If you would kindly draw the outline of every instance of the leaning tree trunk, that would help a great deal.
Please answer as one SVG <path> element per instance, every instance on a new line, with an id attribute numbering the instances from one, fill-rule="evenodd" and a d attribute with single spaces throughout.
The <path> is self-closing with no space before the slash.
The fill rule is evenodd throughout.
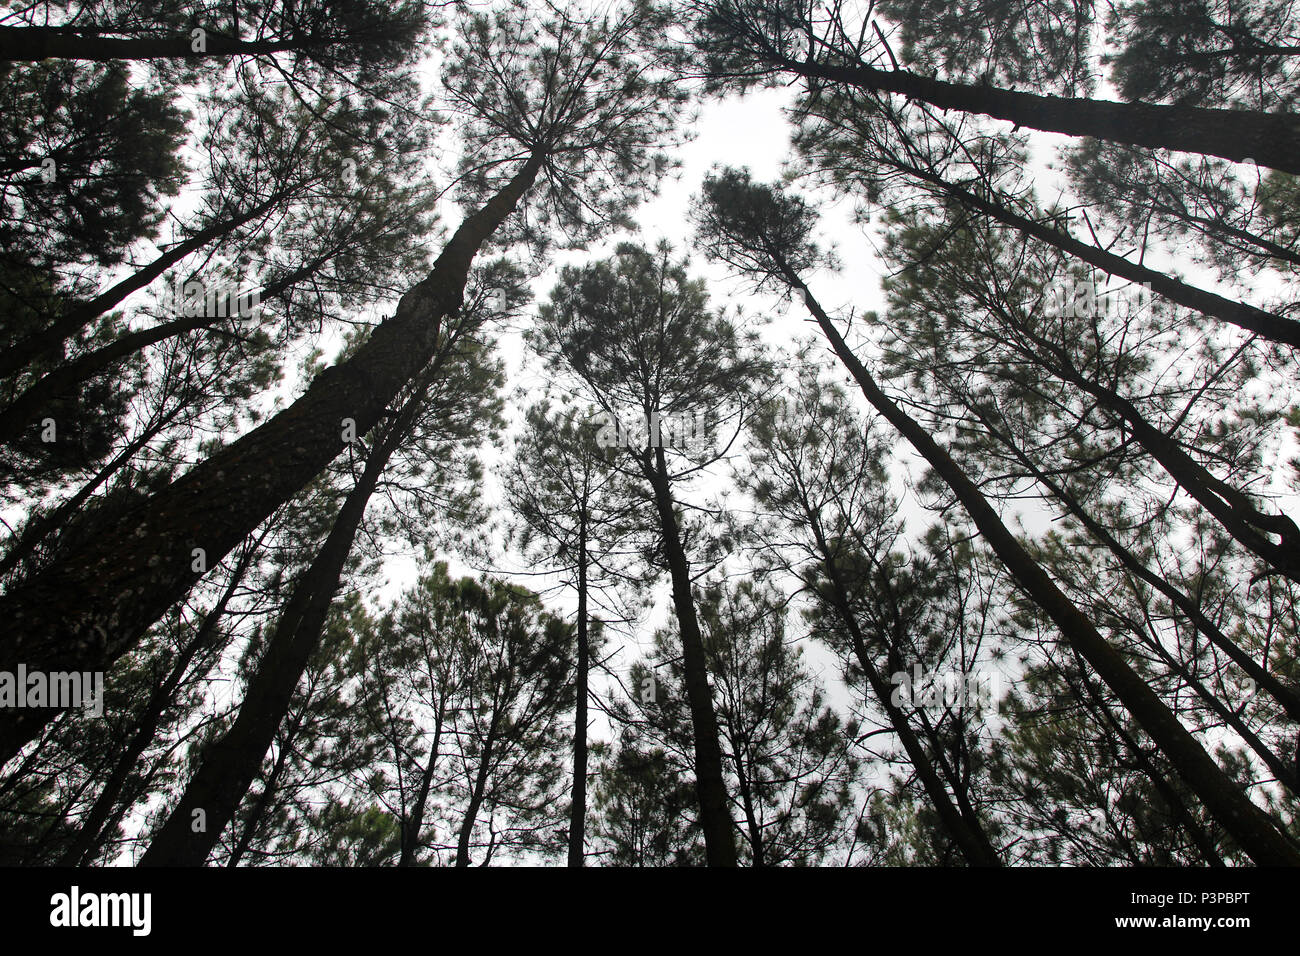
<path id="1" fill-rule="evenodd" d="M 401 297 L 395 315 L 381 323 L 352 357 L 320 373 L 302 397 L 259 427 L 219 451 L 124 516 L 116 533 L 99 536 L 45 571 L 0 597 L 0 615 L 9 625 L 0 637 L 0 670 L 14 670 L 19 661 L 34 670 L 103 670 L 128 650 L 203 574 L 279 506 L 321 472 L 346 446 L 345 430 L 350 421 L 359 437 L 374 427 L 401 389 L 427 365 L 436 350 L 441 320 L 460 307 L 469 270 L 477 251 L 515 207 L 537 175 L 543 156 L 533 155 L 501 191 L 462 223 L 439 257 L 431 273 Z M 36 736 L 56 711 L 27 708 L 0 712 L 0 764 Z"/>
<path id="2" fill-rule="evenodd" d="M 0 377 L 12 376 L 38 359 L 52 358 L 66 341 L 101 315 L 111 310 L 134 292 L 146 287 L 170 268 L 190 254 L 264 214 L 304 185 L 300 183 L 290 188 L 280 190 L 263 202 L 234 217 L 212 224 L 153 260 L 148 264 L 87 301 L 72 305 L 48 327 L 17 342 L 0 353 Z"/>
<path id="3" fill-rule="evenodd" d="M 1146 147 L 1217 156 L 1236 162 L 1250 161 L 1296 175 L 1300 173 L 1300 120 L 1289 114 L 1123 102 L 1034 94 L 984 85 L 952 83 L 901 70 L 886 71 L 864 66 L 837 66 L 781 58 L 778 68 L 807 78 L 907 96 L 941 108 L 986 115 L 1032 129 L 1078 137 L 1089 137 Z"/>
<path id="4" fill-rule="evenodd" d="M 1300 865 L 1300 854 L 1269 817 L 1232 781 L 1136 671 L 1108 643 L 1008 529 L 976 485 L 929 432 L 884 393 L 864 365 L 848 347 L 835 325 L 804 283 L 785 262 L 785 278 L 803 297 L 807 308 L 871 405 L 915 447 L 952 490 L 988 543 L 1020 585 L 1054 623 L 1070 647 L 1092 667 L 1167 757 L 1214 817 L 1257 864 Z"/>
<path id="5" fill-rule="evenodd" d="M 1003 203 L 983 197 L 945 179 L 937 173 L 902 161 L 888 160 L 892 167 L 937 188 L 965 206 L 1108 273 L 1148 287 L 1169 301 L 1256 334 L 1263 338 L 1300 349 L 1300 322 L 1208 291 L 1179 280 L 1168 274 L 1133 262 L 1124 257 L 1080 240 L 1045 223 L 1020 214 Z"/>
<path id="6" fill-rule="evenodd" d="M 0 411 L 0 444 L 11 443 L 31 423 L 38 419 L 42 410 L 52 401 L 68 394 L 80 384 L 106 371 L 118 362 L 162 341 L 214 325 L 224 318 L 201 314 L 193 316 L 181 316 L 148 328 L 127 333 L 112 341 L 61 364 L 27 387 Z M 259 302 L 278 296 L 293 285 L 317 271 L 331 256 L 326 255 L 314 258 L 256 293 Z M 228 301 L 227 316 L 236 315 L 237 304 Z"/>
<path id="7" fill-rule="evenodd" d="M 1048 490 L 1083 526 L 1096 540 L 1105 545 L 1126 570 L 1161 593 L 1216 647 L 1222 651 L 1281 706 L 1291 721 L 1300 723 L 1300 692 L 1282 681 L 1227 635 L 1207 615 L 1194 599 L 1152 570 L 1084 508 L 1083 504 L 1060 483 L 1055 481 L 1042 471 L 1038 464 L 1006 435 L 995 429 L 985 416 L 980 416 L 985 428 L 1008 448 L 1031 476 Z"/>
<path id="8" fill-rule="evenodd" d="M 705 651 L 692 596 L 690 569 L 681 541 L 662 447 L 656 447 L 654 464 L 646 468 L 652 484 L 660 521 L 665 555 L 671 578 L 673 599 L 681 637 L 685 684 L 692 721 L 697 793 L 700 804 L 700 820 L 705 842 L 707 863 L 711 866 L 737 866 L 732 820 L 729 815 L 717 721 L 708 680 Z"/>
<path id="9" fill-rule="evenodd" d="M 130 773 L 153 740 L 167 708 L 172 705 L 175 692 L 185 678 L 195 657 L 210 645 L 218 634 L 217 627 L 262 542 L 260 538 L 255 544 L 250 544 L 232 571 L 230 579 L 217 602 L 175 661 L 166 679 L 154 689 L 125 751 L 119 756 L 109 777 L 80 827 L 72 845 L 60 861 L 61 866 L 89 865 L 98 848 L 101 834 L 120 798 Z"/>
<path id="10" fill-rule="evenodd" d="M 194 41 L 189 34 L 138 38 L 123 38 L 81 34 L 56 27 L 0 27 L 0 61 L 36 61 L 52 58 L 98 61 L 124 60 L 176 59 L 246 55 L 261 56 L 282 52 L 304 51 L 316 47 L 346 43 L 346 39 L 322 40 L 238 40 L 208 32 L 204 39 L 204 50 L 194 50 Z"/>
<path id="11" fill-rule="evenodd" d="M 173 811 L 153 839 L 139 865 L 202 865 L 238 809 L 259 769 L 290 706 L 295 689 L 321 639 L 328 613 L 365 510 L 388 462 L 407 434 L 421 406 L 425 388 L 413 395 L 374 448 L 355 487 L 348 494 L 330 532 L 315 559 L 298 581 L 249 683 L 239 713 L 229 730 L 205 751 L 202 762 Z M 205 824 L 197 833 L 193 823 L 201 813 Z"/>
<path id="12" fill-rule="evenodd" d="M 831 603 L 848 633 L 856 656 L 873 694 L 883 709 L 943 827 L 971 866 L 997 867 L 1002 865 L 1001 858 L 981 825 L 963 814 L 945 787 L 920 739 L 900 707 L 894 704 L 890 686 L 871 658 L 863 632 L 852 609 L 849 593 L 819 521 L 806 501 L 803 507 L 809 520 L 830 588 Z"/>

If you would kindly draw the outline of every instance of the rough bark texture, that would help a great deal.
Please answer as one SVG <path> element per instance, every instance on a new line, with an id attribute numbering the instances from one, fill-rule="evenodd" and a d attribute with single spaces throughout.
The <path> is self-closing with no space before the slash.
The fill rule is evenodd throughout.
<path id="1" fill-rule="evenodd" d="M 436 349 L 441 319 L 459 308 L 470 266 L 481 245 L 510 213 L 535 178 L 543 158 L 536 153 L 498 194 L 464 221 L 441 253 L 430 275 L 404 294 L 393 317 L 380 324 L 351 358 L 322 372 L 300 399 L 262 425 L 221 450 L 123 517 L 119 531 L 90 541 L 52 568 L 0 597 L 0 616 L 11 624 L 0 638 L 0 669 L 14 670 L 19 662 L 41 670 L 104 670 L 139 639 L 140 635 L 190 589 L 204 572 L 195 568 L 195 549 L 202 549 L 211 568 L 285 500 L 290 499 L 345 448 L 344 419 L 353 419 L 358 437 L 373 428 L 396 395 L 430 361 Z M 55 711 L 28 708 L 0 711 L 0 764 L 9 758 L 50 720 Z"/>
<path id="2" fill-rule="evenodd" d="M 297 684 L 319 642 L 332 600 L 358 528 L 388 456 L 374 453 L 355 488 L 349 493 L 318 555 L 299 579 L 248 685 L 238 715 L 229 730 L 206 750 L 200 766 L 165 823 L 154 836 L 139 866 L 202 866 L 251 785 L 289 707 Z M 196 811 L 202 811 L 205 827 L 195 833 Z"/>

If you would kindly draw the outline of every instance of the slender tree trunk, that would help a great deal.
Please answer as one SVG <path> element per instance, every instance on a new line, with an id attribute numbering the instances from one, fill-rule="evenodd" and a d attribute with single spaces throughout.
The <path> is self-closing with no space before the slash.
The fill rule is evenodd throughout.
<path id="1" fill-rule="evenodd" d="M 484 798 L 494 743 L 494 732 L 496 716 L 494 713 L 493 724 L 481 753 L 470 798 L 459 829 L 457 851 L 454 866 L 459 867 L 467 867 L 471 864 L 470 853 L 470 843 L 479 810 Z"/>
<path id="2" fill-rule="evenodd" d="M 1002 522 L 978 487 L 927 431 L 881 390 L 867 369 L 850 349 L 831 320 L 804 284 L 786 264 L 786 276 L 793 289 L 798 290 L 834 350 L 873 407 L 915 447 L 952 490 L 986 540 L 1024 590 L 1053 621 L 1070 647 L 1086 660 L 1161 749 L 1208 810 L 1258 864 L 1300 865 L 1300 855 L 1274 823 L 1223 771 L 1146 682 L 1099 633 Z"/>
<path id="3" fill-rule="evenodd" d="M 251 846 L 274 796 L 277 790 L 301 722 L 296 719 L 290 721 L 285 737 L 278 750 L 274 763 L 254 806 L 247 819 L 244 828 L 226 865 L 230 868 L 237 867 Z"/>
<path id="4" fill-rule="evenodd" d="M 754 804 L 752 788 L 744 767 L 739 747 L 733 742 L 733 762 L 737 773 L 738 789 L 745 818 L 746 828 L 751 854 L 751 867 L 761 868 L 767 865 L 762 836 L 762 830 L 758 823 Z"/>
<path id="5" fill-rule="evenodd" d="M 237 717 L 228 731 L 205 751 L 203 761 L 165 823 L 158 829 L 139 866 L 199 866 L 204 863 L 247 792 L 287 712 L 299 680 L 318 645 L 344 567 L 369 500 L 419 401 L 419 394 L 411 399 L 400 417 L 406 420 L 394 425 L 373 450 L 356 485 L 348 495 L 319 553 L 297 583 L 247 689 Z M 197 816 L 204 818 L 205 827 L 196 833 L 194 827 Z"/>
<path id="6" fill-rule="evenodd" d="M 951 83 L 902 70 L 885 71 L 865 66 L 837 66 L 785 59 L 779 62 L 779 69 L 813 79 L 906 96 L 942 109 L 986 115 L 1032 129 L 1078 137 L 1088 137 L 1140 146 L 1216 156 L 1236 162 L 1248 160 L 1295 175 L 1300 173 L 1300 121 L 1292 114 L 1271 114 L 1242 110 L 1216 109 L 1052 96 L 1009 90 L 982 84 Z"/>
<path id="7" fill-rule="evenodd" d="M 700 804 L 700 821 L 705 840 L 708 866 L 737 866 L 732 820 L 729 815 L 717 721 L 707 676 L 706 657 L 691 590 L 690 568 L 681 541 L 662 447 L 655 447 L 655 462 L 645 468 L 652 484 L 661 527 L 665 556 L 671 577 L 673 598 L 683 649 L 683 664 L 688 703 L 692 719 L 697 793 Z"/>
<path id="8" fill-rule="evenodd" d="M 440 746 L 445 717 L 445 697 L 439 699 L 439 705 L 435 717 L 434 733 L 429 755 L 423 774 L 416 801 L 408 817 L 403 821 L 402 842 L 398 866 L 407 867 L 414 865 L 419 847 L 424 814 L 433 781 L 436 764 L 440 754 Z"/>
<path id="9" fill-rule="evenodd" d="M 321 373 L 301 398 L 256 429 L 216 453 L 124 516 L 116 533 L 99 536 L 36 577 L 0 596 L 0 617 L 10 625 L 0 637 L 0 669 L 13 670 L 19 661 L 44 671 L 104 669 L 122 654 L 202 576 L 199 554 L 211 566 L 331 462 L 345 448 L 344 423 L 350 421 L 359 437 L 373 428 L 397 393 L 427 365 L 437 349 L 441 320 L 460 307 L 467 274 L 480 247 L 511 212 L 536 177 L 543 155 L 532 156 L 503 190 L 464 221 L 443 250 L 430 275 L 404 294 L 393 317 L 381 323 L 351 358 Z M 56 711 L 27 708 L 0 711 L 0 764 L 37 735 Z"/>
<path id="10" fill-rule="evenodd" d="M 1300 722 L 1300 692 L 1282 682 L 1222 631 L 1190 596 L 1153 571 L 1088 512 L 1073 494 L 1061 484 L 1052 480 L 1006 435 L 993 426 L 986 416 L 980 415 L 981 420 L 990 433 L 1012 451 L 1027 471 L 1073 514 L 1093 537 L 1107 547 L 1125 569 L 1161 593 L 1216 647 L 1223 652 L 1276 701 L 1293 722 Z"/>
<path id="11" fill-rule="evenodd" d="M 124 38 L 80 34 L 56 27 L 0 27 L 0 60 L 32 62 L 52 58 L 96 61 L 200 58 L 205 57 L 230 57 L 238 55 L 262 56 L 280 52 L 299 51 L 347 42 L 343 40 L 238 40 L 207 32 L 203 51 L 195 50 L 191 35 L 158 36 L 142 38 Z"/>
<path id="12" fill-rule="evenodd" d="M 101 315 L 111 310 L 134 292 L 146 287 L 173 265 L 209 243 L 225 236 L 273 208 L 304 184 L 281 190 L 238 216 L 212 224 L 88 301 L 73 305 L 48 327 L 21 340 L 0 353 L 0 378 L 13 375 L 37 360 L 53 358 L 63 344 Z"/>
<path id="13" fill-rule="evenodd" d="M 589 649 L 587 595 L 587 520 L 585 508 L 580 515 L 578 555 L 577 664 L 575 679 L 575 704 L 573 750 L 573 775 L 568 842 L 568 864 L 571 868 L 584 866 L 588 747 L 587 741 Z"/>
<path id="14" fill-rule="evenodd" d="M 243 579 L 261 543 L 260 537 L 257 542 L 249 546 L 232 570 L 231 577 L 216 604 L 206 616 L 192 639 L 185 645 L 164 682 L 155 688 L 126 750 L 121 754 L 91 809 L 79 828 L 76 839 L 59 863 L 64 866 L 89 865 L 98 847 L 99 838 L 113 810 L 117 805 L 129 774 L 154 738 L 164 713 L 198 653 L 209 646 L 217 633 L 217 626 Z"/>
<path id="15" fill-rule="evenodd" d="M 1226 866 L 1213 841 L 1196 819 L 1168 779 L 1154 765 L 1136 741 L 1116 718 L 1093 682 L 1085 674 L 1081 675 L 1087 694 L 1101 713 L 1105 721 L 1123 744 L 1168 806 L 1200 853 L 1211 866 L 1221 867 Z"/>
<path id="16" fill-rule="evenodd" d="M 919 780 L 943 826 L 971 866 L 1002 866 L 1001 858 L 981 825 L 963 815 L 944 786 L 927 752 L 900 707 L 894 704 L 891 688 L 871 658 L 865 637 L 853 611 L 848 590 L 831 548 L 811 503 L 805 500 L 802 505 L 810 524 L 830 588 L 831 603 L 848 633 L 856 656 L 873 694 L 886 714 Z"/>
<path id="17" fill-rule="evenodd" d="M 1265 339 L 1300 349 L 1300 322 L 1199 288 L 1075 238 L 1047 224 L 1017 213 L 1002 203 L 987 199 L 948 181 L 936 173 L 902 161 L 889 160 L 890 164 L 900 171 L 935 186 L 965 206 L 1108 273 L 1148 287 L 1169 301 L 1254 333 Z"/>
<path id="18" fill-rule="evenodd" d="M 0 411 L 0 444 L 12 442 L 32 422 L 39 418 L 41 412 L 51 401 L 67 394 L 78 385 L 104 372 L 117 362 L 160 342 L 182 334 L 212 326 L 224 318 L 202 314 L 194 316 L 182 316 L 149 328 L 128 333 L 107 344 L 60 365 L 29 386 Z M 277 295 L 316 271 L 330 256 L 323 256 L 315 259 L 258 292 L 258 300 L 263 301 Z M 238 304 L 230 302 L 227 315 L 237 315 Z"/>

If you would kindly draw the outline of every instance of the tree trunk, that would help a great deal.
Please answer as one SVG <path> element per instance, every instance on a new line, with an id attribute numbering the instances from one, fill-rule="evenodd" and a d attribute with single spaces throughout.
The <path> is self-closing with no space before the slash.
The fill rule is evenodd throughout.
<path id="1" fill-rule="evenodd" d="M 511 212 L 536 177 L 543 157 L 536 153 L 498 194 L 463 222 L 441 253 L 430 275 L 403 295 L 393 317 L 381 323 L 352 357 L 320 373 L 302 397 L 251 432 L 222 449 L 124 516 L 118 532 L 93 539 L 51 568 L 0 597 L 0 618 L 10 623 L 0 640 L 0 669 L 14 670 L 20 660 L 34 670 L 100 670 L 118 658 L 202 576 L 194 553 L 200 548 L 209 565 L 214 564 L 279 506 L 325 468 L 345 448 L 344 421 L 351 418 L 358 437 L 372 429 L 398 392 L 419 373 L 435 354 L 442 319 L 460 307 L 467 274 L 480 247 Z M 0 713 L 0 764 L 37 735 L 56 711 L 26 708 Z"/>
<path id="2" fill-rule="evenodd" d="M 786 265 L 786 276 L 793 289 L 798 290 L 829 342 L 872 406 L 904 436 L 947 483 L 991 547 L 1024 590 L 1053 621 L 1070 647 L 1086 660 L 1160 748 L 1210 812 L 1258 865 L 1300 865 L 1300 854 L 1274 824 L 1223 771 L 1157 695 L 1066 596 L 1003 523 L 975 483 L 921 425 L 888 397 L 843 340 L 836 327 L 805 285 Z"/>
<path id="3" fill-rule="evenodd" d="M 403 823 L 401 852 L 398 865 L 404 867 L 415 865 L 424 815 L 428 797 L 431 791 L 435 768 L 440 752 L 441 739 L 445 716 L 445 698 L 440 698 L 435 718 L 434 733 L 429 756 L 425 767 L 416 801 L 410 813 Z"/>
<path id="4" fill-rule="evenodd" d="M 457 851 L 454 866 L 467 868 L 470 864 L 470 842 L 476 821 L 485 793 L 494 741 L 494 733 L 497 716 L 494 712 L 493 722 L 481 753 L 469 801 L 459 829 Z"/>
<path id="5" fill-rule="evenodd" d="M 1017 213 L 1002 203 L 987 199 L 948 181 L 936 173 L 901 161 L 889 160 L 890 164 L 900 171 L 935 186 L 965 206 L 1111 274 L 1141 285 L 1149 285 L 1152 291 L 1174 303 L 1236 326 L 1266 339 L 1300 349 L 1300 322 L 1199 288 L 1075 238 L 1047 224 Z"/>
<path id="6" fill-rule="evenodd" d="M 1032 129 L 1078 137 L 1088 137 L 1140 146 L 1216 156 L 1240 163 L 1247 160 L 1296 175 L 1300 173 L 1300 121 L 1292 114 L 1269 114 L 1251 111 L 1133 103 L 1035 94 L 982 85 L 952 83 L 901 70 L 886 71 L 864 66 L 837 66 L 785 59 L 778 63 L 779 69 L 811 78 L 881 92 L 897 93 L 941 108 L 986 115 Z"/>
<path id="7" fill-rule="evenodd" d="M 997 867 L 1002 865 L 999 855 L 979 822 L 968 820 L 954 803 L 921 742 L 900 707 L 894 704 L 890 685 L 880 673 L 870 655 L 864 635 L 852 609 L 848 591 L 820 523 L 808 501 L 802 503 L 811 526 L 831 591 L 831 602 L 848 633 L 856 656 L 873 694 L 885 712 L 941 823 L 970 865 Z"/>
<path id="8" fill-rule="evenodd" d="M 1083 673 L 1081 677 L 1088 695 L 1100 712 L 1105 721 L 1133 757 L 1135 761 L 1169 807 L 1198 850 L 1210 865 L 1222 868 L 1225 864 L 1209 835 L 1194 817 L 1184 801 L 1163 773 L 1155 767 L 1136 741 L 1116 718 L 1093 682 Z M 1115 742 L 1110 741 L 1113 751 Z"/>
<path id="9" fill-rule="evenodd" d="M 251 846 L 256 834 L 276 792 L 300 725 L 299 719 L 295 718 L 290 724 L 278 750 L 275 761 L 254 806 L 226 865 L 230 868 L 236 868 Z"/>
<path id="10" fill-rule="evenodd" d="M 280 52 L 297 51 L 346 42 L 342 40 L 238 40 L 207 32 L 204 51 L 195 51 L 190 34 L 140 38 L 122 38 L 79 34 L 55 27 L 0 27 L 0 61 L 36 61 L 53 58 L 96 61 L 170 59 L 246 55 L 259 56 Z"/>
<path id="11" fill-rule="evenodd" d="M 578 555 L 577 663 L 575 679 L 575 702 L 573 752 L 573 775 L 568 842 L 568 866 L 579 867 L 584 865 L 588 746 L 587 742 L 589 658 L 587 607 L 587 523 L 585 509 L 580 516 Z"/>
<path id="12" fill-rule="evenodd" d="M 36 360 L 53 357 L 64 342 L 139 289 L 145 288 L 172 266 L 205 245 L 228 234 L 271 209 L 303 185 L 282 190 L 238 216 L 210 225 L 88 301 L 70 306 L 67 312 L 45 329 L 26 337 L 0 353 L 0 378 L 14 375 Z"/>
<path id="13" fill-rule="evenodd" d="M 674 605 L 681 635 L 685 684 L 692 719 L 697 793 L 700 804 L 700 821 L 705 840 L 708 866 L 737 866 L 732 823 L 728 809 L 717 722 L 707 675 L 706 657 L 691 590 L 690 568 L 681 541 L 662 447 L 656 447 L 654 464 L 645 468 L 652 484 L 661 526 L 665 556 L 670 572 Z"/>
<path id="14" fill-rule="evenodd" d="M 184 679 L 195 656 L 212 642 L 217 627 L 253 559 L 260 544 L 260 540 L 249 546 L 232 571 L 231 578 L 214 607 L 205 617 L 193 638 L 186 644 L 163 683 L 155 688 L 126 750 L 121 754 L 90 811 L 79 828 L 76 839 L 60 862 L 61 866 L 89 865 L 106 822 L 117 803 L 130 772 L 153 740 L 166 708 L 171 705 L 174 693 Z"/>
<path id="15" fill-rule="evenodd" d="M 984 415 L 980 419 L 991 434 L 1009 448 L 1030 474 L 1073 514 L 1095 539 L 1107 547 L 1125 569 L 1161 593 L 1216 647 L 1222 651 L 1277 702 L 1292 721 L 1300 723 L 1300 692 L 1282 682 L 1222 631 L 1190 596 L 1153 571 L 1084 508 L 1081 502 L 1062 485 L 1052 480 L 1016 445 L 996 430 Z"/>
<path id="16" fill-rule="evenodd" d="M 1060 377 L 1098 400 L 1099 404 L 1128 424 L 1135 442 L 1160 464 L 1182 489 L 1212 514 L 1232 537 L 1291 579 L 1300 583 L 1300 528 L 1284 513 L 1262 513 L 1246 495 L 1219 479 L 1187 453 L 1178 442 L 1146 420 L 1128 399 L 1079 372 L 1062 354 Z M 1280 536 L 1281 544 L 1268 539 L 1269 534 Z"/>
<path id="17" fill-rule="evenodd" d="M 333 598 L 365 510 L 392 453 L 396 450 L 420 403 L 422 391 L 409 401 L 398 420 L 374 448 L 356 485 L 348 495 L 319 553 L 297 583 L 253 676 L 249 681 L 239 713 L 229 730 L 206 750 L 201 764 L 170 816 L 153 838 L 139 866 L 177 865 L 202 866 L 247 792 L 288 710 L 296 687 L 319 643 Z M 205 817 L 205 829 L 194 833 L 193 820 L 200 809 Z"/>
<path id="18" fill-rule="evenodd" d="M 216 324 L 224 318 L 202 314 L 194 316 L 182 316 L 146 329 L 130 332 L 105 345 L 90 351 L 60 365 L 29 386 L 0 411 L 0 445 L 11 442 L 32 422 L 38 419 L 41 411 L 48 403 L 68 393 L 78 385 L 105 371 L 115 363 L 161 341 Z M 300 280 L 314 273 L 330 256 L 324 256 L 307 263 L 258 292 L 258 301 L 264 301 L 279 294 Z M 227 313 L 232 316 L 237 313 L 237 304 L 231 303 Z"/>

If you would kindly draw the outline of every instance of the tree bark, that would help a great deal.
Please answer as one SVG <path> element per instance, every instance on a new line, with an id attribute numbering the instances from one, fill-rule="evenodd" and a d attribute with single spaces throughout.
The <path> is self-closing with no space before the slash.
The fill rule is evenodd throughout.
<path id="1" fill-rule="evenodd" d="M 170 816 L 155 835 L 139 866 L 202 866 L 246 794 L 290 706 L 295 689 L 321 639 L 327 616 L 367 505 L 392 454 L 396 451 L 421 407 L 425 389 L 420 389 L 407 403 L 397 419 L 376 444 L 355 487 L 348 494 L 330 532 L 315 559 L 299 579 L 247 688 L 235 722 L 205 753 L 202 762 Z M 192 824 L 198 810 L 202 810 L 207 822 L 203 831 L 195 833 Z"/>
<path id="2" fill-rule="evenodd" d="M 0 444 L 12 443 L 31 422 L 38 419 L 41 411 L 48 403 L 68 393 L 78 385 L 104 372 L 115 363 L 161 341 L 216 324 L 224 318 L 202 314 L 194 316 L 181 316 L 155 326 L 128 333 L 105 345 L 90 351 L 60 365 L 29 386 L 0 411 Z M 256 293 L 261 302 L 278 295 L 302 279 L 313 274 L 329 257 L 318 257 Z M 237 314 L 237 305 L 232 302 L 227 310 L 229 317 Z"/>
<path id="3" fill-rule="evenodd" d="M 568 865 L 574 868 L 584 866 L 588 747 L 587 738 L 589 661 L 587 591 L 587 520 L 585 508 L 580 515 L 578 551 L 577 665 L 575 677 L 575 703 L 573 749 L 573 774 L 568 841 Z"/>
<path id="4" fill-rule="evenodd" d="M 990 86 L 947 82 L 903 70 L 885 71 L 866 66 L 838 66 L 783 58 L 775 61 L 779 69 L 808 78 L 910 97 L 943 109 L 984 115 L 1041 131 L 1221 157 L 1238 163 L 1247 160 L 1296 175 L 1300 173 L 1300 120 L 1289 114 L 1123 102 L 1036 94 Z"/>
<path id="5" fill-rule="evenodd" d="M 262 56 L 279 52 L 304 51 L 312 48 L 348 42 L 342 39 L 238 40 L 207 31 L 204 52 L 194 51 L 191 35 L 160 36 L 141 38 L 127 38 L 80 34 L 53 27 L 0 27 L 0 61 L 36 61 L 51 58 L 97 61 L 125 60 L 178 59 L 243 55 Z"/>
<path id="6" fill-rule="evenodd" d="M 318 474 L 344 449 L 343 421 L 352 419 L 357 437 L 373 428 L 397 393 L 421 371 L 435 353 L 442 319 L 460 307 L 467 275 L 479 248 L 513 210 L 536 176 L 544 156 L 533 155 L 501 191 L 460 225 L 426 278 L 404 294 L 393 317 L 382 322 L 352 357 L 320 373 L 302 397 L 259 427 L 219 451 L 124 516 L 118 533 L 103 535 L 0 598 L 0 618 L 10 623 L 0 642 L 0 669 L 14 670 L 18 661 L 45 671 L 106 669 L 205 573 L 195 568 L 194 549 L 201 549 L 212 566 L 272 512 Z M 0 764 L 38 734 L 56 711 L 26 708 L 0 712 Z"/>
<path id="7" fill-rule="evenodd" d="M 707 865 L 732 867 L 737 865 L 732 821 L 729 815 L 717 721 L 707 676 L 706 657 L 691 590 L 690 568 L 681 541 L 662 447 L 655 447 L 654 463 L 645 468 L 651 482 L 660 522 L 665 555 L 671 577 L 673 598 L 683 649 L 683 666 L 688 703 L 692 719 L 697 794 L 700 802 L 700 821 L 705 841 Z"/>
<path id="8" fill-rule="evenodd" d="M 216 627 L 239 586 L 257 551 L 257 545 L 251 545 L 241 557 L 231 574 L 231 578 L 214 607 L 206 616 L 193 638 L 188 642 L 174 663 L 167 677 L 152 693 L 127 749 L 121 754 L 90 811 L 79 828 L 76 839 L 60 862 L 61 866 L 89 865 L 97 847 L 97 842 L 113 809 L 117 804 L 130 772 L 153 740 L 166 708 L 172 704 L 173 695 L 184 679 L 195 656 L 210 644 L 216 633 Z"/>
<path id="9" fill-rule="evenodd" d="M 1199 288 L 1075 238 L 1051 226 L 1015 212 L 1004 204 L 987 199 L 948 181 L 936 173 L 899 161 L 889 161 L 898 170 L 937 187 L 965 206 L 1113 275 L 1150 287 L 1152 291 L 1174 303 L 1236 326 L 1266 339 L 1300 349 L 1300 322 Z"/>

